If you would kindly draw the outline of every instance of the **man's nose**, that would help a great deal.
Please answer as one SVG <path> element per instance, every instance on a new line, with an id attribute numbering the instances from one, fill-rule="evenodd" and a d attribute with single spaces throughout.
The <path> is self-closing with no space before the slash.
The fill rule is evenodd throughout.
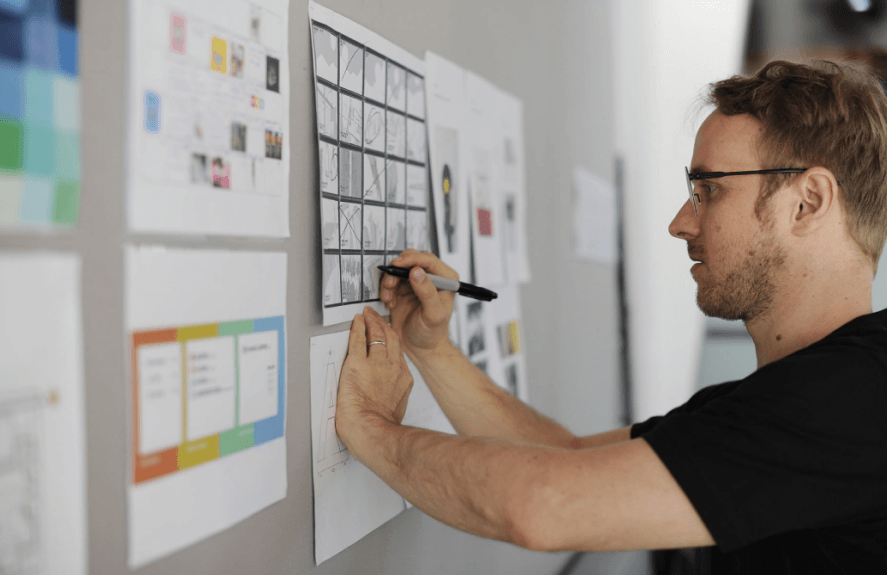
<path id="1" fill-rule="evenodd" d="M 689 198 L 682 206 L 670 224 L 668 228 L 670 235 L 676 238 L 683 239 L 690 237 L 695 237 L 698 235 L 699 227 L 698 217 L 694 212 Z"/>

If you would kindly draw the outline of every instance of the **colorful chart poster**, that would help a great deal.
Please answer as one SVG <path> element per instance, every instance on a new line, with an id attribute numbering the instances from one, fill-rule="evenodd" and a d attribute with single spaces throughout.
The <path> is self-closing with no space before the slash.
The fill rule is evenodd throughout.
<path id="1" fill-rule="evenodd" d="M 130 350 L 129 418 L 131 434 L 129 467 L 129 565 L 135 568 L 184 547 L 232 525 L 286 496 L 285 436 L 286 356 L 285 320 L 286 254 L 272 253 L 183 250 L 131 246 L 126 248 L 126 327 Z"/>
<path id="2" fill-rule="evenodd" d="M 377 269 L 408 247 L 424 251 L 430 250 L 430 234 L 424 64 L 419 58 L 342 16 L 311 1 L 309 11 L 313 51 L 318 135 L 320 214 L 322 238 L 322 306 L 325 326 L 348 321 L 367 304 L 385 314 L 379 298 L 380 273 Z"/>
<path id="3" fill-rule="evenodd" d="M 288 0 L 219 0 L 194 2 L 181 0 L 130 0 L 130 58 L 128 204 L 128 225 L 133 232 L 280 237 L 288 237 L 289 127 L 289 82 L 287 48 Z"/>
<path id="4" fill-rule="evenodd" d="M 80 278 L 81 261 L 77 255 L 57 253 L 0 254 L 0 349 L 5 350 L 0 355 L 0 574 L 83 575 L 87 574 L 86 448 Z"/>
<path id="5" fill-rule="evenodd" d="M 3 0 L 0 4 L 0 228 L 38 228 L 71 227 L 77 224 L 80 202 L 80 129 L 77 3 L 73 0 L 51 0 L 38 2 Z"/>

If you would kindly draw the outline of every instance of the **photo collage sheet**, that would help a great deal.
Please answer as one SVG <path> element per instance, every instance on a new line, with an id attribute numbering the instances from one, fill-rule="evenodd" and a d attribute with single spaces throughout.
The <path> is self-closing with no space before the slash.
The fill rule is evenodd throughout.
<path id="1" fill-rule="evenodd" d="M 228 0 L 188 2 L 132 0 L 131 81 L 130 174 L 128 206 L 129 224 L 134 231 L 277 237 L 288 237 L 289 115 L 288 60 L 286 52 L 286 0 Z"/>
<path id="2" fill-rule="evenodd" d="M 425 251 L 430 250 L 424 62 L 363 28 L 344 26 L 351 33 L 321 17 L 311 19 L 316 95 L 322 242 L 322 301 L 324 326 L 348 321 L 366 305 L 372 305 L 381 313 L 386 312 L 378 298 L 380 274 L 376 267 L 386 264 L 407 247 Z M 323 8 L 313 4 L 321 14 Z"/>
<path id="3" fill-rule="evenodd" d="M 477 75 L 431 52 L 426 52 L 431 185 L 440 258 L 457 271 L 462 279 L 493 290 L 500 296 L 488 304 L 457 296 L 450 328 L 451 338 L 469 358 L 497 384 L 523 400 L 527 400 L 526 367 L 522 344 L 519 285 L 530 280 L 526 238 L 526 201 L 523 126 L 523 108 L 520 100 Z"/>

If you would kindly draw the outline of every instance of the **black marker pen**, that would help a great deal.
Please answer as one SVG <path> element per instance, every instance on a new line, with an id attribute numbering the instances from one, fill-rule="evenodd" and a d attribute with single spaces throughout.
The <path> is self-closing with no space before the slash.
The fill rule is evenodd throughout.
<path id="1" fill-rule="evenodd" d="M 427 276 L 435 287 L 440 290 L 454 291 L 458 294 L 475 299 L 483 301 L 490 301 L 498 297 L 498 294 L 487 289 L 470 284 L 447 278 L 430 274 L 426 272 Z M 409 279 L 410 269 L 401 267 L 391 266 L 377 266 L 380 270 L 389 275 L 404 279 Z"/>

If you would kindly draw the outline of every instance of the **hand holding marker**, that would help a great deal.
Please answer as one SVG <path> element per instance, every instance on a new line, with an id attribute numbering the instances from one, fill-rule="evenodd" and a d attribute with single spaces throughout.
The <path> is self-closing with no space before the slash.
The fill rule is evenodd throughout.
<path id="1" fill-rule="evenodd" d="M 475 299 L 483 301 L 491 301 L 499 296 L 496 293 L 481 287 L 451 279 L 431 274 L 425 274 L 436 288 L 440 290 L 454 291 L 458 294 Z M 410 269 L 401 267 L 391 266 L 376 266 L 386 274 L 403 279 L 409 279 Z"/>

